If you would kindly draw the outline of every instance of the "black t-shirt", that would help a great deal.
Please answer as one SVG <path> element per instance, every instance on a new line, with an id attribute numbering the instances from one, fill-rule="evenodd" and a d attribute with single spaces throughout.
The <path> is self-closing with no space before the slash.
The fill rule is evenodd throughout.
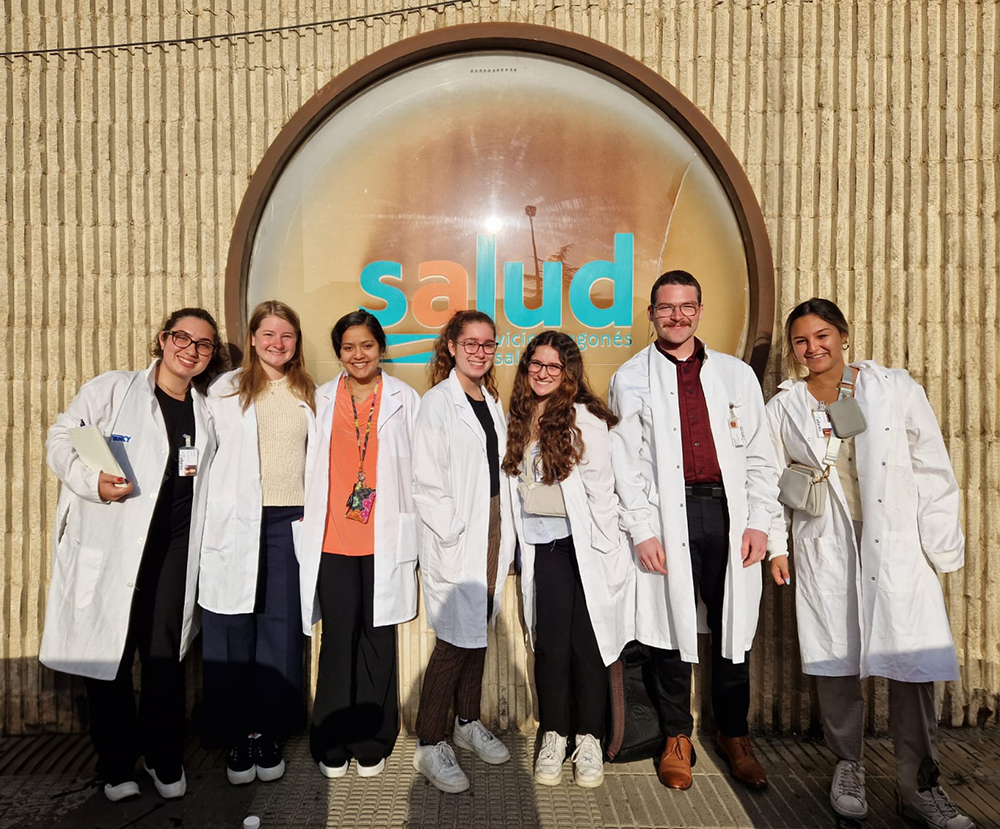
<path id="1" fill-rule="evenodd" d="M 186 541 L 189 533 L 193 493 L 194 476 L 179 476 L 178 471 L 178 450 L 185 445 L 185 434 L 189 437 L 191 446 L 195 444 L 195 423 L 191 393 L 189 390 L 184 401 L 176 400 L 157 386 L 155 393 L 164 420 L 169 446 L 169 450 L 160 490 L 151 524 L 150 536 L 154 534 L 162 543 Z M 199 458 L 199 468 L 204 459 Z"/>
<path id="2" fill-rule="evenodd" d="M 467 394 L 466 396 L 470 403 L 485 433 L 487 452 L 490 474 L 490 494 L 491 498 L 500 494 L 498 440 L 487 400 L 476 400 Z"/>

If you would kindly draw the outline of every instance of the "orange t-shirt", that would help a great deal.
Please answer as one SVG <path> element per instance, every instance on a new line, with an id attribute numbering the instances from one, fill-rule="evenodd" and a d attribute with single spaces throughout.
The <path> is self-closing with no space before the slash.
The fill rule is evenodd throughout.
<path id="1" fill-rule="evenodd" d="M 377 495 L 368 523 L 364 523 L 346 518 L 347 500 L 357 481 L 360 453 L 350 392 L 346 389 L 346 375 L 338 389 L 332 423 L 330 446 L 329 492 L 326 525 L 322 550 L 326 553 L 354 556 L 372 555 L 374 551 L 374 524 L 378 501 Z M 364 401 L 356 404 L 361 447 L 365 442 L 366 427 L 371 413 L 371 427 L 363 466 L 366 486 L 377 489 L 376 473 L 378 452 L 378 439 L 377 432 L 379 409 L 383 386 L 380 381 L 376 391 Z"/>

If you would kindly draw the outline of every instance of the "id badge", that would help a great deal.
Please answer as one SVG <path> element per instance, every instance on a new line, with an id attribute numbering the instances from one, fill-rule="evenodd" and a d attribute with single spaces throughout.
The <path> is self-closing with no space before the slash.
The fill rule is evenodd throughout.
<path id="1" fill-rule="evenodd" d="M 730 436 L 734 447 L 742 447 L 746 446 L 746 440 L 745 433 L 741 418 L 731 417 L 729 421 Z"/>
<path id="2" fill-rule="evenodd" d="M 833 433 L 832 424 L 827 410 L 824 408 L 812 411 L 812 413 L 818 438 L 825 439 L 829 438 Z"/>
<path id="3" fill-rule="evenodd" d="M 198 470 L 199 451 L 197 447 L 191 445 L 190 440 L 190 436 L 184 434 L 185 446 L 179 448 L 178 453 L 178 475 L 181 477 L 192 477 L 196 475 Z"/>

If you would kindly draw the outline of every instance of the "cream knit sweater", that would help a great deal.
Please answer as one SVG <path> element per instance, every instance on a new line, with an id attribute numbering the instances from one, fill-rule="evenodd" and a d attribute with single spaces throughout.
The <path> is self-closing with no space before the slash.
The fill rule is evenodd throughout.
<path id="1" fill-rule="evenodd" d="M 308 426 L 307 413 L 290 389 L 285 377 L 270 383 L 254 402 L 256 416 L 263 500 L 263 506 L 300 506 L 304 504 L 304 475 Z"/>

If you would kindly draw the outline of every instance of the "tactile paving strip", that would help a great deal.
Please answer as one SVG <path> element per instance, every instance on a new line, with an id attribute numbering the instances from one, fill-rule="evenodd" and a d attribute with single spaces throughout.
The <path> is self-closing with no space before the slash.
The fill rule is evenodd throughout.
<path id="1" fill-rule="evenodd" d="M 180 801 L 160 801 L 149 780 L 141 776 L 142 797 L 117 804 L 108 803 L 93 781 L 93 755 L 85 736 L 63 736 L 0 739 L 0 828 L 5 829 L 178 829 L 238 829 L 247 814 L 259 816 L 262 829 L 335 827 L 366 829 L 592 829 L 751 829 L 832 829 L 837 825 L 828 803 L 828 787 L 834 759 L 823 746 L 795 739 L 757 739 L 754 744 L 772 782 L 766 793 L 751 792 L 734 783 L 707 738 L 696 739 L 695 785 L 686 792 L 668 791 L 658 783 L 653 762 L 606 766 L 605 786 L 585 790 L 573 784 L 571 763 L 567 759 L 561 784 L 554 787 L 537 786 L 532 779 L 533 735 L 502 735 L 513 756 L 511 762 L 491 767 L 461 749 L 457 755 L 472 784 L 469 792 L 453 796 L 439 792 L 411 767 L 415 738 L 401 735 L 382 775 L 359 779 L 353 766 L 344 778 L 329 780 L 321 775 L 309 755 L 306 737 L 294 738 L 286 748 L 287 773 L 281 781 L 236 787 L 227 784 L 222 753 L 202 751 L 190 743 L 187 755 L 188 794 Z M 979 829 L 1000 829 L 1000 729 L 945 731 L 940 744 L 946 785 L 960 807 L 976 820 Z M 866 763 L 870 814 L 866 829 L 915 829 L 893 813 L 893 754 L 890 740 L 866 740 Z"/>

